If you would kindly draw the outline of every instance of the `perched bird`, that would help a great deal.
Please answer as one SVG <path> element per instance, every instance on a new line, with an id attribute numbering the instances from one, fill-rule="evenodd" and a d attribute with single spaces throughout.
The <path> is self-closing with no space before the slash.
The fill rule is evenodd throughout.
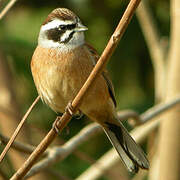
<path id="1" fill-rule="evenodd" d="M 82 23 L 78 16 L 71 11 L 65 8 L 59 8 L 52 11 L 41 26 L 38 41 L 38 45 L 33 55 L 31 63 L 31 68 L 34 81 L 39 94 L 42 100 L 51 108 L 56 112 L 63 112 L 68 103 L 72 101 L 90 74 L 98 59 L 98 55 L 95 49 L 86 43 L 84 39 L 84 31 L 88 30 Z M 79 108 L 80 111 L 92 120 L 100 124 L 103 128 L 108 137 L 120 156 L 124 164 L 125 164 L 129 171 L 133 172 L 137 172 L 139 168 L 148 169 L 149 165 L 147 158 L 139 146 L 138 146 L 122 124 L 118 119 L 115 108 L 116 104 L 113 87 L 111 81 L 107 75 L 106 69 L 104 70 L 94 82 L 88 94 L 84 98 L 82 103 Z"/>

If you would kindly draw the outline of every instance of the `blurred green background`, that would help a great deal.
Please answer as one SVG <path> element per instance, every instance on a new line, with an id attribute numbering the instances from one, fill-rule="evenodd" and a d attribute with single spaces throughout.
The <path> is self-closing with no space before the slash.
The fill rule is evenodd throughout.
<path id="1" fill-rule="evenodd" d="M 37 0 L 25 1 L 19 0 L 8 13 L 0 22 L 0 48 L 6 57 L 14 78 L 13 85 L 22 114 L 27 110 L 37 94 L 32 78 L 30 67 L 30 63 L 33 52 L 36 47 L 38 35 L 41 24 L 50 12 L 57 7 L 65 7 L 70 9 L 75 12 L 89 29 L 85 34 L 86 40 L 96 48 L 99 54 L 101 54 L 123 13 L 127 5 L 128 1 L 124 0 L 103 0 L 99 1 L 95 0 L 50 0 Z M 115 88 L 118 110 L 127 109 L 133 109 L 139 112 L 142 112 L 154 104 L 154 79 L 153 70 L 148 50 L 136 16 L 134 16 L 107 67 L 113 82 Z M 47 133 L 56 115 L 45 105 L 39 102 L 29 119 L 27 123 L 29 127 L 36 129 L 35 133 Z M 154 17 L 157 21 L 160 33 L 165 37 L 169 37 L 169 1 L 165 0 L 149 0 L 152 12 Z M 78 150 L 85 152 L 87 156 L 94 160 L 98 159 L 104 152 L 111 148 L 111 146 L 104 134 L 101 134 L 81 146 Z M 74 155 L 70 155 L 67 159 L 62 162 L 55 165 L 54 167 L 70 177 L 75 178 L 88 167 L 90 163 Z M 91 122 L 85 118 L 79 120 L 73 119 L 69 124 L 69 134 L 65 130 L 62 135 L 58 138 L 66 141 L 74 135 L 87 124 Z M 1 10 L 6 5 L 7 1 L 1 1 Z M 33 145 L 37 145 L 39 141 L 35 141 L 31 140 Z M 100 179 L 107 179 L 105 177 Z"/>

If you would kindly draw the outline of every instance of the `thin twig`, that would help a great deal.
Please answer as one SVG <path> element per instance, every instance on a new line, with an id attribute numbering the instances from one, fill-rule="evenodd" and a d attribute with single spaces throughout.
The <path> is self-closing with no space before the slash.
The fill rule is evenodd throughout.
<path id="1" fill-rule="evenodd" d="M 125 119 L 132 118 L 137 118 L 140 123 L 145 123 L 149 120 L 157 116 L 165 111 L 169 110 L 175 106 L 180 103 L 180 97 L 176 97 L 178 98 L 175 98 L 171 101 L 165 104 L 160 104 L 153 107 L 149 109 L 140 116 L 139 117 L 137 112 L 131 110 L 123 111 L 118 111 L 117 114 L 120 121 L 124 121 Z M 35 147 L 31 145 L 16 141 L 14 143 L 13 141 L 12 147 L 19 151 L 30 154 L 31 153 L 34 151 Z M 6 137 L 1 134 L 0 135 L 0 140 L 3 144 L 7 144 L 7 143 L 9 140 L 10 139 Z M 93 160 L 89 160 L 91 164 L 93 161 Z M 45 154 L 48 153 L 46 150 Z M 74 154 L 76 154 L 76 152 L 75 150 Z M 78 152 L 77 152 L 78 155 L 80 153 Z M 127 114 L 128 112 L 129 114 L 129 115 Z M 84 134 L 81 135 L 84 136 Z"/>
<path id="2" fill-rule="evenodd" d="M 136 142 L 140 143 L 144 141 L 148 134 L 152 132 L 159 124 L 162 119 L 158 118 L 154 118 L 158 116 L 156 115 L 160 115 L 165 111 L 170 110 L 180 103 L 180 97 L 178 97 L 170 101 L 166 104 L 160 104 L 155 106 L 151 108 L 147 111 L 143 113 L 140 117 L 141 121 L 146 123 L 138 127 L 131 131 L 131 136 L 133 136 L 136 141 Z M 112 149 L 106 153 L 92 166 L 88 169 L 75 180 L 83 180 L 83 178 L 90 180 L 94 180 L 98 178 L 108 169 L 109 169 L 118 162 L 119 162 L 119 158 L 120 159 L 117 153 Z M 102 165 L 100 168 L 96 168 L 101 164 Z M 102 163 L 102 162 L 106 162 L 107 163 Z"/>
<path id="3" fill-rule="evenodd" d="M 24 178 L 28 178 L 45 169 L 45 168 L 49 168 L 49 166 L 57 162 L 61 161 L 71 153 L 80 145 L 84 142 L 88 140 L 101 130 L 100 126 L 98 126 L 98 125 L 94 123 L 89 125 L 84 128 L 75 136 L 62 146 L 58 147 L 55 147 L 49 150 L 49 155 L 45 158 L 32 167 L 32 168 Z M 138 140 L 138 142 L 142 142 L 143 140 L 152 130 L 154 128 L 158 125 L 159 121 L 155 122 L 149 123 L 148 121 L 160 115 L 164 112 L 173 108 L 178 104 L 180 104 L 180 97 L 178 97 L 174 99 L 165 104 L 160 104 L 153 107 L 149 109 L 138 118 L 142 120 L 140 121 L 146 124 L 140 126 L 136 128 L 131 132 L 133 136 L 135 136 Z M 120 120 L 124 120 L 124 117 L 120 116 L 118 116 Z M 111 160 L 113 164 L 114 164 L 113 160 Z M 146 136 L 143 135 L 146 133 Z M 122 114 L 120 113 L 118 112 L 118 114 Z M 99 167 L 101 169 L 100 164 Z M 110 166 L 111 165 L 107 166 L 110 167 Z M 136 133 L 133 132 L 135 131 Z"/>
<path id="4" fill-rule="evenodd" d="M 76 148 L 84 142 L 93 137 L 99 132 L 101 132 L 101 127 L 96 123 L 92 123 L 84 128 L 76 135 L 63 145 L 59 147 L 54 147 L 48 150 L 49 155 L 45 158 L 39 162 L 34 166 L 32 168 L 24 178 L 28 178 L 33 175 L 55 163 L 56 162 L 61 161 L 74 151 Z"/>
<path id="5" fill-rule="evenodd" d="M 142 114 L 140 118 L 142 123 L 144 123 L 160 114 L 167 110 L 169 110 L 180 103 L 180 96 L 176 96 L 176 97 L 172 99 L 174 100 L 169 100 L 169 102 L 164 104 L 165 103 L 161 103 L 157 105 L 156 105 L 153 107 L 149 109 L 149 110 Z"/>
<path id="6" fill-rule="evenodd" d="M 36 147 L 32 145 L 24 143 L 23 141 L 23 143 L 19 141 L 14 141 L 11 147 L 12 148 L 16 149 L 16 150 L 27 154 L 31 154 L 35 149 Z M 75 155 L 75 156 L 81 160 L 88 162 L 90 164 L 92 164 L 96 161 L 90 157 L 85 153 L 81 151 L 77 150 L 76 150 L 71 153 Z M 0 143 L 4 144 L 5 145 L 7 144 L 10 138 L 9 138 L 5 136 L 0 133 Z M 44 156 L 48 155 L 48 150 L 46 150 L 43 154 Z M 64 144 L 64 141 L 61 140 L 60 142 Z"/>
<path id="7" fill-rule="evenodd" d="M 131 19 L 136 9 L 140 2 L 140 0 L 131 0 L 124 14 L 117 27 L 115 31 L 111 37 L 106 47 L 98 61 L 87 80 L 75 98 L 72 102 L 73 112 L 76 112 L 85 95 L 87 94 L 89 89 L 93 82 L 98 76 L 100 74 L 107 63 L 112 54 L 121 38 Z M 11 179 L 12 180 L 22 179 L 27 173 L 39 157 L 46 149 L 49 145 L 54 139 L 57 135 L 53 128 L 52 128 L 47 135 L 41 142 L 36 149 L 30 156 L 17 172 L 15 173 Z M 69 113 L 65 112 L 58 123 L 57 122 L 57 126 L 61 132 L 64 127 L 65 127 L 70 120 L 71 119 L 71 115 Z"/>
<path id="8" fill-rule="evenodd" d="M 28 110 L 25 114 L 21 121 L 20 122 L 18 126 L 11 137 L 9 141 L 5 147 L 3 151 L 0 156 L 0 164 L 4 158 L 6 154 L 10 148 L 15 139 L 20 131 L 25 122 L 25 121 L 34 107 L 37 103 L 39 101 L 40 97 L 38 96 L 34 101 Z"/>
<path id="9" fill-rule="evenodd" d="M 14 141 L 11 147 L 21 152 L 25 153 L 30 154 L 34 151 L 35 147 L 28 144 L 23 143 L 18 141 Z M 7 144 L 9 142 L 9 138 L 6 137 L 1 134 L 0 135 L 0 142 L 3 144 Z"/>
<path id="10" fill-rule="evenodd" d="M 0 16 L 0 21 L 10 9 L 15 3 L 17 0 L 10 0 L 9 2 L 3 10 L 1 11 Z"/>
<path id="11" fill-rule="evenodd" d="M 180 103 L 180 97 L 178 97 L 165 104 L 160 104 L 148 110 L 144 113 L 141 115 L 141 122 L 146 122 L 154 117 L 155 117 L 161 113 L 162 113 L 167 110 L 169 110 L 175 106 L 176 105 Z M 23 143 L 18 142 L 14 142 L 12 146 L 13 147 L 18 150 L 22 152 L 28 153 L 32 153 L 32 151 L 36 148 L 32 146 L 31 146 L 27 144 L 27 145 Z M 87 136 L 86 139 L 88 136 L 88 139 L 91 138 L 91 134 L 93 134 L 95 133 L 94 129 L 92 126 L 88 127 L 90 128 L 86 127 L 82 130 L 85 133 L 81 133 L 80 137 L 78 133 L 79 139 L 77 137 L 77 141 L 80 143 L 82 143 L 82 141 L 80 139 L 82 139 L 83 136 Z M 128 116 L 127 113 L 123 113 L 125 112 L 132 112 L 128 110 L 129 111 L 122 111 L 122 114 L 120 110 L 118 113 L 120 121 L 124 120 L 125 116 L 121 116 L 124 114 L 126 114 L 126 117 L 127 117 L 131 118 L 131 114 L 132 116 L 135 113 L 130 113 Z M 1 135 L 0 134 L 0 138 L 3 143 L 7 143 L 9 139 Z M 71 143 L 75 145 L 68 146 L 71 148 L 74 146 L 73 150 L 74 148 L 75 150 L 78 146 L 78 144 L 72 142 L 74 141 L 70 140 Z M 64 156 L 62 152 L 58 151 L 60 153 L 55 153 L 58 157 L 62 157 Z M 40 168 L 33 172 L 36 173 L 43 170 L 42 166 L 39 166 L 39 167 Z M 56 162 L 59 162 L 59 158 L 55 157 L 54 159 L 56 159 Z M 37 166 L 33 166 L 32 170 L 37 168 Z M 51 149 L 50 151 L 46 151 L 46 155 L 49 153 L 47 152 L 52 152 Z M 87 134 L 86 131 L 88 131 L 89 128 L 89 131 L 90 134 Z M 69 153 L 71 153 L 71 150 L 69 150 Z M 140 118 L 140 117 L 138 118 L 139 120 Z M 28 174 L 29 176 L 31 175 L 29 174 Z M 34 175 L 33 173 L 31 174 Z M 51 165 L 51 162 L 50 163 Z"/>
<path id="12" fill-rule="evenodd" d="M 6 135 L 10 137 L 12 135 L 18 124 L 20 119 L 20 111 L 19 107 L 14 86 L 13 86 L 15 78 L 12 74 L 11 69 L 7 60 L 6 55 L 5 57 L 3 53 L 0 49 L 0 106 L 2 107 L 0 110 L 5 110 L 4 112 L 0 111 L 0 115 L 1 133 Z M 9 158 L 10 158 L 13 169 L 17 169 L 25 160 L 25 159 L 26 158 L 16 151 L 10 151 L 9 154 Z M 18 137 L 23 141 L 29 140 L 27 138 L 27 131 L 26 126 L 23 131 L 23 136 Z"/>

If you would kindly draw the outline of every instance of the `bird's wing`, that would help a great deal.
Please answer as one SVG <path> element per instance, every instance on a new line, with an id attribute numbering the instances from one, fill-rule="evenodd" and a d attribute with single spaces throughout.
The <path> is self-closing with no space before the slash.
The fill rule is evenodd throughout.
<path id="1" fill-rule="evenodd" d="M 113 100 L 115 106 L 117 105 L 116 101 L 115 96 L 114 88 L 111 80 L 108 74 L 108 72 L 105 68 L 102 73 L 102 75 L 105 80 L 108 87 L 109 93 L 112 99 L 112 102 Z M 96 64 L 99 58 L 99 56 L 96 50 L 90 45 L 86 43 L 86 45 L 90 53 L 91 53 L 94 58 L 94 65 Z"/>

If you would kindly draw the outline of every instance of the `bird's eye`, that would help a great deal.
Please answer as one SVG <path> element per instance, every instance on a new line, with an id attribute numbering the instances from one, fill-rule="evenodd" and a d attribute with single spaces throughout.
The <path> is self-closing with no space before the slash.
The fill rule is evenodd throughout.
<path id="1" fill-rule="evenodd" d="M 66 29 L 66 25 L 60 25 L 59 28 L 61 30 L 65 30 Z"/>
<path id="2" fill-rule="evenodd" d="M 75 28 L 76 26 L 76 24 L 69 24 L 67 28 L 70 29 L 70 30 Z"/>

